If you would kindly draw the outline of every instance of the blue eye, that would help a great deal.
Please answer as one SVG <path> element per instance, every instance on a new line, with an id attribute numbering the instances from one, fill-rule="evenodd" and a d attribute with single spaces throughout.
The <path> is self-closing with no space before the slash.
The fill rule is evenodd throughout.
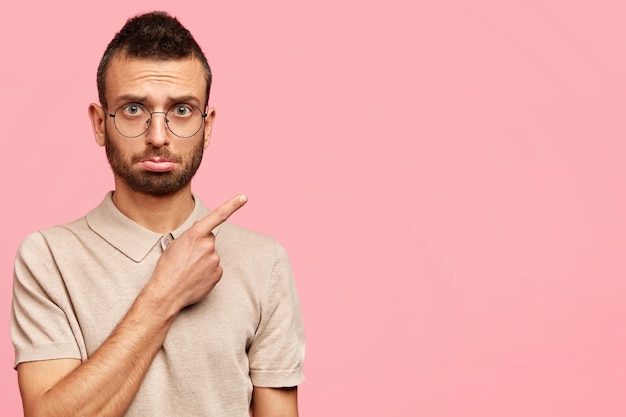
<path id="1" fill-rule="evenodd" d="M 132 103 L 127 105 L 123 106 L 124 113 L 131 116 L 136 115 L 138 115 L 144 112 L 142 106 L 138 104 Z"/>
<path id="2" fill-rule="evenodd" d="M 173 112 L 175 116 L 183 117 L 191 115 L 193 111 L 193 109 L 188 106 L 184 105 L 179 105 L 174 107 L 171 111 Z"/>

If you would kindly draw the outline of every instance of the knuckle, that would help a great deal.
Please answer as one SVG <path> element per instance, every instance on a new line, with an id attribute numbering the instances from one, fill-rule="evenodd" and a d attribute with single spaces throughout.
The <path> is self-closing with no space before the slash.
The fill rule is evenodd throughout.
<path id="1" fill-rule="evenodd" d="M 221 266 L 218 265 L 214 270 L 212 275 L 211 276 L 213 282 L 218 282 L 221 278 L 223 274 L 223 270 Z"/>
<path id="2" fill-rule="evenodd" d="M 221 208 L 216 211 L 216 212 L 218 219 L 218 220 L 223 222 L 223 221 L 227 220 L 229 216 L 229 212 L 222 208 Z"/>
<path id="3" fill-rule="evenodd" d="M 212 252 L 209 256 L 209 261 L 213 266 L 214 264 L 214 269 L 220 268 L 220 257 L 218 253 L 216 252 Z"/>

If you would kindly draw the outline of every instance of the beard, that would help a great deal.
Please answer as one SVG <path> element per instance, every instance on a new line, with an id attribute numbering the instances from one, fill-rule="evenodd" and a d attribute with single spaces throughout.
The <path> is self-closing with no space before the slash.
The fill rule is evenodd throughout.
<path id="1" fill-rule="evenodd" d="M 162 196 L 174 194 L 188 185 L 198 169 L 202 160 L 204 149 L 204 144 L 201 139 L 195 148 L 187 154 L 182 156 L 173 155 L 166 147 L 148 149 L 143 153 L 133 155 L 128 159 L 112 141 L 105 129 L 105 149 L 108 160 L 114 175 L 123 181 L 132 190 L 142 194 L 154 196 Z M 133 169 L 134 164 L 153 157 L 159 157 L 177 163 L 177 169 L 166 172 L 154 172 L 143 170 Z"/>

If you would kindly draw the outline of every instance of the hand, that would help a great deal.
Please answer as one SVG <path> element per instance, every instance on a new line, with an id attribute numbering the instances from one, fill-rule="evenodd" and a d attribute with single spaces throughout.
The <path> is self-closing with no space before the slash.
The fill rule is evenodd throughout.
<path id="1" fill-rule="evenodd" d="M 215 250 L 215 237 L 212 232 L 216 227 L 225 221 L 237 210 L 247 202 L 245 195 L 237 195 L 197 222 L 169 245 L 157 263 L 150 285 L 158 287 L 158 293 L 172 301 L 177 313 L 183 308 L 199 301 L 211 291 L 220 279 L 223 271 L 219 263 L 220 259 L 218 254 Z"/>

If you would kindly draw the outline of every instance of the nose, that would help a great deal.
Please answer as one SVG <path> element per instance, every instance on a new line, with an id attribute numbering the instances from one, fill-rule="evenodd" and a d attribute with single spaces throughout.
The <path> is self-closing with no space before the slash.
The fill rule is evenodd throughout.
<path id="1" fill-rule="evenodd" d="M 146 138 L 146 143 L 153 145 L 155 147 L 159 147 L 163 146 L 168 145 L 170 141 L 168 131 L 166 120 L 166 112 L 151 112 L 151 119 L 145 136 Z M 154 117 L 157 115 L 163 115 L 163 117 Z"/>

